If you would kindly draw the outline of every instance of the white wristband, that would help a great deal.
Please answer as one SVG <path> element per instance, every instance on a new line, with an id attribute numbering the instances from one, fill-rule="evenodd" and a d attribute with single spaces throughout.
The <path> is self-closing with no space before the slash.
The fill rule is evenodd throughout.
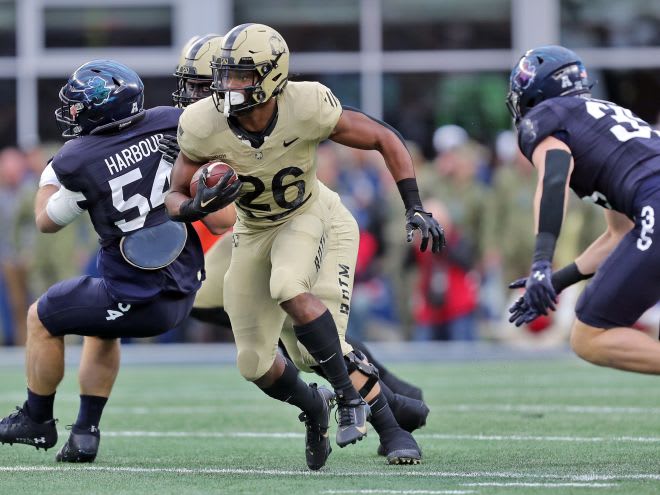
<path id="1" fill-rule="evenodd" d="M 61 184 L 58 179 L 52 166 L 52 161 L 50 161 L 42 173 L 39 182 L 39 188 L 43 187 L 46 185 L 54 185 L 60 188 Z"/>

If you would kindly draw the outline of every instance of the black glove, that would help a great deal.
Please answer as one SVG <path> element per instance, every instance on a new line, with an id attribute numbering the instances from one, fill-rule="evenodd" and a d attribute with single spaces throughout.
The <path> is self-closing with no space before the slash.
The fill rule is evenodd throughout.
<path id="1" fill-rule="evenodd" d="M 239 197 L 242 183 L 239 179 L 228 185 L 229 181 L 234 175 L 234 170 L 228 170 L 216 185 L 211 187 L 206 187 L 206 179 L 208 175 L 208 169 L 204 169 L 199 178 L 197 190 L 195 197 L 184 201 L 180 206 L 180 215 L 174 219 L 181 221 L 190 222 L 198 220 L 211 213 L 226 207 Z"/>
<path id="2" fill-rule="evenodd" d="M 527 280 L 527 276 L 522 278 L 516 279 L 516 280 L 508 284 L 508 288 L 511 289 L 515 289 L 524 288 L 526 284 Z"/>
<path id="3" fill-rule="evenodd" d="M 430 236 L 432 239 L 432 252 L 439 252 L 446 244 L 443 228 L 438 223 L 431 214 L 425 211 L 421 207 L 417 206 L 406 209 L 406 225 L 407 241 L 411 242 L 413 238 L 413 233 L 415 229 L 420 230 L 422 239 L 420 249 L 422 252 L 426 251 Z"/>
<path id="4" fill-rule="evenodd" d="M 509 309 L 509 314 L 510 312 L 509 322 L 514 323 L 518 327 L 524 324 L 530 323 L 541 315 L 535 309 L 531 308 L 525 300 L 524 296 L 521 296 Z"/>
<path id="5" fill-rule="evenodd" d="M 159 141 L 158 149 L 162 154 L 164 160 L 173 165 L 180 151 L 180 148 L 177 141 L 177 137 L 172 135 L 164 135 Z"/>
<path id="6" fill-rule="evenodd" d="M 547 315 L 549 309 L 555 310 L 555 304 L 557 300 L 556 292 L 552 284 L 552 269 L 550 261 L 540 260 L 533 263 L 531 269 L 531 273 L 526 282 L 524 298 L 526 303 L 540 314 Z"/>

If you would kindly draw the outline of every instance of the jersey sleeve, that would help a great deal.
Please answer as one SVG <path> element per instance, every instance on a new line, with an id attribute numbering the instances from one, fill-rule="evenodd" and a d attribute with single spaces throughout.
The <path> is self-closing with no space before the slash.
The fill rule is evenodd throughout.
<path id="1" fill-rule="evenodd" d="M 79 158 L 81 155 L 77 150 L 76 146 L 77 142 L 74 140 L 65 144 L 55 155 L 51 160 L 51 164 L 56 175 L 63 188 L 76 194 L 78 208 L 84 209 L 88 209 L 88 202 L 86 198 L 87 187 L 85 175 L 81 169 L 83 165 Z"/>
<path id="2" fill-rule="evenodd" d="M 546 138 L 550 136 L 561 137 L 566 131 L 565 127 L 559 114 L 561 109 L 555 108 L 549 100 L 532 109 L 518 124 L 518 141 L 521 152 L 531 161 L 533 153 L 537 146 Z"/>
<path id="3" fill-rule="evenodd" d="M 319 141 L 327 139 L 335 128 L 342 112 L 342 107 L 340 102 L 331 91 L 329 88 L 319 83 L 317 90 L 319 106 Z"/>
<path id="4" fill-rule="evenodd" d="M 178 123 L 177 140 L 181 151 L 189 158 L 194 161 L 202 163 L 207 161 L 211 158 L 212 154 L 211 144 L 209 139 L 205 139 L 209 133 L 204 131 L 200 126 L 205 124 L 204 119 L 198 115 L 198 106 L 192 105 L 182 113 Z"/>

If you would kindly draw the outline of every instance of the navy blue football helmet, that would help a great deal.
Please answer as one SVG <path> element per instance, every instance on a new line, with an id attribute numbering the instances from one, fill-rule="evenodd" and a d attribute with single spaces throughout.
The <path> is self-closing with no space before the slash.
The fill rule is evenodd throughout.
<path id="1" fill-rule="evenodd" d="M 587 72 L 580 58 L 572 51 L 563 47 L 550 45 L 539 47 L 526 52 L 513 69 L 510 76 L 509 91 L 506 101 L 507 106 L 516 123 L 534 106 L 547 99 L 560 96 L 589 93 L 592 85 L 589 81 Z"/>
<path id="2" fill-rule="evenodd" d="M 74 72 L 58 93 L 62 104 L 55 112 L 56 120 L 63 137 L 67 139 L 109 130 L 124 128 L 143 116 L 144 85 L 137 73 L 121 63 L 110 60 L 93 60 L 82 65 Z"/>

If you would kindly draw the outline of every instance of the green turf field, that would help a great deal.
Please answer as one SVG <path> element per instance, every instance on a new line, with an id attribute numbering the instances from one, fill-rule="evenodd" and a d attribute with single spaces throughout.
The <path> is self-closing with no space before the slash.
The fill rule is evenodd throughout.
<path id="1" fill-rule="evenodd" d="M 410 467 L 389 466 L 376 454 L 377 438 L 373 431 L 360 444 L 342 449 L 335 447 L 326 467 L 315 473 L 308 472 L 304 462 L 303 427 L 294 408 L 268 399 L 243 380 L 232 367 L 188 366 L 127 366 L 123 368 L 103 420 L 101 450 L 94 465 L 60 465 L 54 461 L 55 448 L 45 453 L 23 445 L 0 446 L 0 494 L 208 494 L 212 493 L 299 494 L 586 494 L 660 494 L 660 379 L 587 366 L 574 358 L 559 361 L 400 365 L 393 368 L 423 387 L 432 412 L 427 426 L 416 435 L 424 453 L 423 465 Z M 56 401 L 56 416 L 60 418 L 60 446 L 66 438 L 65 425 L 74 421 L 77 408 L 77 387 L 74 369 L 69 369 Z M 0 383 L 0 414 L 5 415 L 24 398 L 23 370 L 3 367 Z"/>

